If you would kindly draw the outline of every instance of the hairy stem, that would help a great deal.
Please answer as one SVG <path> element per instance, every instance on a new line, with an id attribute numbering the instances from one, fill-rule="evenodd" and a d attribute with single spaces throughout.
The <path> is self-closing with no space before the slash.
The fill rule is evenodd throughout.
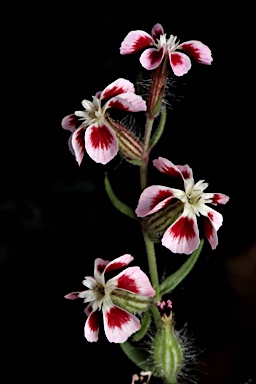
<path id="1" fill-rule="evenodd" d="M 144 190 L 147 185 L 147 179 L 148 165 L 149 155 L 149 151 L 148 149 L 151 136 L 151 134 L 153 126 L 154 118 L 147 117 L 145 128 L 144 145 L 143 154 L 142 158 L 143 160 L 140 167 L 141 190 Z"/>

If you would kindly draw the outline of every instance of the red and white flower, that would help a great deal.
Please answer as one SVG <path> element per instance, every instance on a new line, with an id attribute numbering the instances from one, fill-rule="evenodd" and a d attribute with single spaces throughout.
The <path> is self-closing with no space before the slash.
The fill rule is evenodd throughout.
<path id="1" fill-rule="evenodd" d="M 126 266 L 135 258 L 129 254 L 125 254 L 111 261 L 109 261 L 98 258 L 95 260 L 94 273 L 94 277 L 85 277 L 82 284 L 89 289 L 81 292 L 71 292 L 64 297 L 72 300 L 80 298 L 84 299 L 84 303 L 89 303 L 85 309 L 85 312 L 88 317 L 84 329 L 84 336 L 90 342 L 95 342 L 98 340 L 99 328 L 99 320 L 96 311 L 102 309 L 103 316 L 104 328 L 107 339 L 111 342 L 118 343 L 123 343 L 134 333 L 140 329 L 140 321 L 136 316 L 117 306 L 112 301 L 111 295 L 115 290 L 116 294 L 120 290 L 137 295 L 147 298 L 155 296 L 155 290 L 153 289 L 147 276 L 138 266 L 127 268 L 114 277 L 106 281 L 105 278 L 108 273 Z"/>
<path id="2" fill-rule="evenodd" d="M 211 51 L 208 46 L 197 40 L 191 40 L 180 44 L 176 36 L 170 35 L 168 40 L 161 24 L 158 23 L 152 28 L 151 35 L 141 30 L 137 30 L 129 32 L 121 44 L 120 51 L 122 55 L 134 53 L 142 49 L 146 48 L 145 51 L 141 54 L 140 59 L 141 65 L 148 70 L 152 70 L 158 67 L 161 63 L 166 55 L 168 55 L 170 64 L 173 71 L 176 76 L 181 76 L 187 73 L 191 67 L 191 61 L 187 54 L 189 55 L 198 62 L 203 64 L 210 65 L 212 61 Z M 186 52 L 184 53 L 178 51 L 180 50 Z"/>
<path id="3" fill-rule="evenodd" d="M 114 130 L 107 116 L 108 109 L 113 108 L 124 111 L 135 112 L 146 111 L 146 103 L 141 96 L 135 94 L 135 89 L 133 84 L 129 81 L 123 78 L 119 78 L 106 87 L 103 91 L 97 92 L 92 101 L 82 100 L 83 111 L 77 111 L 73 114 L 68 115 L 63 118 L 61 124 L 64 129 L 71 131 L 71 135 L 69 141 L 69 147 L 71 151 L 75 156 L 78 163 L 80 166 L 85 150 L 95 162 L 105 164 L 114 158 L 118 152 L 118 139 Z"/>
<path id="4" fill-rule="evenodd" d="M 167 227 L 161 240 L 163 245 L 175 253 L 181 253 L 190 254 L 198 248 L 200 241 L 197 220 L 197 216 L 204 215 L 204 227 L 205 235 L 213 249 L 217 248 L 218 242 L 217 232 L 223 222 L 223 218 L 221 214 L 206 205 L 209 204 L 215 205 L 220 204 L 226 204 L 230 198 L 227 195 L 219 193 L 203 193 L 208 186 L 203 179 L 194 184 L 192 169 L 187 165 L 175 165 L 170 161 L 160 156 L 158 159 L 153 160 L 153 165 L 161 172 L 170 176 L 182 178 L 184 183 L 184 191 L 159 185 L 155 185 L 145 188 L 141 195 L 135 212 L 138 217 L 145 217 L 153 214 L 171 205 L 175 200 L 179 200 L 184 207 L 181 213 L 172 224 Z"/>

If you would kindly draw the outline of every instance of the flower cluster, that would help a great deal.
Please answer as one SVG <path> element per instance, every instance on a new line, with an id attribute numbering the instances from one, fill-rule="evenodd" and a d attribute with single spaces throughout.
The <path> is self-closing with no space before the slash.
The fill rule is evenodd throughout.
<path id="1" fill-rule="evenodd" d="M 90 303 L 85 307 L 85 312 L 88 317 L 84 329 L 84 336 L 90 342 L 94 342 L 98 340 L 99 328 L 99 322 L 96 311 L 102 309 L 105 333 L 109 342 L 122 343 L 127 340 L 129 336 L 140 329 L 140 321 L 136 316 L 117 306 L 113 302 L 114 294 L 118 294 L 118 290 L 124 291 L 147 298 L 153 297 L 155 293 L 146 274 L 138 267 L 130 267 L 121 272 L 116 276 L 106 281 L 106 275 L 115 270 L 120 269 L 128 265 L 134 259 L 130 254 L 126 254 L 111 261 L 104 260 L 99 258 L 95 260 L 94 273 L 94 277 L 87 276 L 83 281 L 83 285 L 88 288 L 84 291 L 78 291 L 67 294 L 64 298 L 73 300 L 80 298 L 84 299 L 84 303 Z M 148 308 L 149 300 L 144 300 L 144 310 Z M 142 311 L 141 302 L 139 300 L 137 310 Z M 132 300 L 136 303 L 136 297 Z"/>
<path id="2" fill-rule="evenodd" d="M 158 23 L 152 28 L 151 35 L 144 31 L 138 30 L 129 32 L 125 39 L 123 41 L 120 48 L 120 52 L 122 55 L 134 53 L 142 49 L 146 48 L 140 57 L 140 62 L 143 67 L 148 70 L 156 69 L 162 62 L 165 56 L 168 56 L 171 67 L 176 76 L 181 76 L 187 73 L 191 67 L 191 60 L 187 55 L 178 51 L 180 50 L 185 52 L 192 57 L 198 62 L 203 64 L 210 65 L 212 61 L 211 51 L 208 46 L 207 46 L 200 41 L 194 40 L 187 41 L 181 44 L 177 41 L 177 37 L 172 35 L 167 39 L 161 24 Z"/>
<path id="3" fill-rule="evenodd" d="M 62 127 L 71 132 L 69 143 L 70 150 L 74 155 L 79 165 L 81 164 L 85 150 L 88 154 L 95 162 L 105 164 L 115 157 L 119 149 L 118 142 L 118 136 L 125 133 L 116 131 L 116 125 L 113 124 L 108 113 L 109 109 L 116 109 L 131 112 L 138 112 L 146 110 L 146 103 L 141 96 L 135 94 L 135 89 L 133 84 L 129 81 L 123 78 L 119 78 L 108 86 L 102 91 L 93 96 L 93 101 L 85 100 L 82 101 L 83 111 L 76 111 L 75 113 L 65 116 L 62 121 Z M 128 135 L 127 131 L 123 126 L 123 130 Z M 135 145 L 134 151 L 138 150 Z"/>
<path id="4" fill-rule="evenodd" d="M 173 202 L 178 200 L 178 206 L 180 210 L 178 217 L 173 220 L 171 214 L 171 225 L 166 219 L 165 224 L 165 231 L 162 240 L 162 244 L 174 253 L 181 253 L 190 254 L 198 248 L 200 241 L 197 220 L 197 216 L 204 215 L 204 225 L 205 235 L 214 250 L 218 244 L 217 231 L 221 227 L 223 220 L 222 215 L 213 209 L 207 206 L 207 204 L 217 205 L 218 204 L 226 204 L 230 198 L 226 195 L 221 193 L 205 193 L 204 191 L 209 185 L 201 180 L 194 184 L 192 169 L 187 165 L 175 165 L 170 161 L 164 158 L 160 157 L 157 159 L 153 160 L 153 165 L 161 172 L 169 176 L 181 178 L 184 183 L 184 191 L 177 189 L 156 185 L 148 187 L 142 192 L 135 212 L 140 218 L 160 212 L 162 217 L 165 213 L 166 207 L 171 206 L 171 211 L 173 208 Z M 177 203 L 175 206 L 175 212 L 177 212 Z"/>
<path id="5" fill-rule="evenodd" d="M 208 184 L 203 180 L 194 183 L 193 172 L 189 165 L 176 165 L 166 158 L 160 156 L 153 160 L 153 166 L 163 174 L 180 179 L 184 186 L 184 190 L 157 184 L 148 186 L 148 166 L 151 149 L 155 146 L 163 135 L 166 122 L 166 109 L 163 101 L 164 91 L 168 78 L 168 69 L 169 63 L 175 76 L 184 76 L 191 68 L 191 57 L 201 64 L 210 65 L 212 61 L 211 49 L 199 40 L 189 40 L 181 44 L 173 34 L 168 39 L 161 24 L 157 23 L 152 28 L 151 35 L 141 30 L 130 31 L 122 42 L 120 48 L 120 55 L 132 54 L 144 49 L 139 60 L 144 70 L 151 71 L 149 92 L 144 98 L 135 92 L 135 86 L 127 79 L 119 78 L 93 96 L 92 101 L 82 100 L 83 110 L 65 116 L 61 122 L 62 128 L 71 132 L 69 140 L 69 148 L 80 166 L 86 152 L 95 163 L 108 164 L 119 152 L 128 162 L 139 166 L 140 182 L 140 191 L 135 209 L 128 206 L 116 196 L 106 175 L 105 184 L 107 194 L 116 209 L 139 223 L 144 240 L 150 278 L 137 266 L 127 267 L 134 258 L 128 252 L 110 261 L 98 258 L 94 262 L 94 276 L 86 276 L 82 282 L 86 289 L 69 293 L 64 297 L 71 300 L 82 299 L 86 303 L 85 312 L 87 318 L 84 328 L 84 335 L 87 341 L 92 342 L 98 341 L 101 318 L 98 317 L 98 312 L 102 310 L 104 330 L 109 342 L 119 343 L 124 352 L 140 369 L 140 376 L 134 374 L 131 382 L 148 382 L 151 376 L 162 379 L 164 384 L 177 384 L 186 358 L 186 347 L 175 328 L 171 300 L 163 301 L 163 296 L 170 293 L 190 272 L 201 252 L 205 236 L 213 251 L 219 243 L 217 233 L 223 223 L 222 215 L 210 206 L 225 205 L 230 197 L 222 193 L 205 193 Z M 155 242 L 160 242 L 173 253 L 189 255 L 185 263 L 175 272 L 160 281 L 158 274 Z M 143 111 L 145 118 L 145 125 L 138 138 L 123 121 L 115 120 L 111 114 L 111 109 L 116 109 L 132 115 Z M 142 338 L 147 338 L 145 354 L 136 345 Z M 203 220 L 204 234 L 199 234 L 198 219 Z M 114 278 L 112 272 L 122 269 Z M 155 118 L 160 114 L 160 119 Z"/>

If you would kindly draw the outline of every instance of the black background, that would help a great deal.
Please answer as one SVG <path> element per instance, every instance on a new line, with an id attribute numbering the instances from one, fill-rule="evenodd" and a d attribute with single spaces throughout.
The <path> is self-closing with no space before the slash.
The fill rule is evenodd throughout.
<path id="1" fill-rule="evenodd" d="M 105 166 L 94 163 L 86 154 L 80 168 L 67 147 L 68 134 L 60 125 L 62 117 L 81 108 L 81 100 L 87 99 L 121 76 L 134 82 L 140 69 L 139 54 L 121 56 L 118 49 L 129 30 L 140 29 L 149 32 L 155 23 L 161 23 L 167 35 L 177 35 L 181 42 L 192 39 L 200 40 L 211 48 L 213 57 L 212 66 L 200 65 L 192 60 L 192 67 L 187 75 L 177 78 L 167 97 L 169 107 L 166 127 L 162 140 L 153 150 L 152 157 L 164 156 L 177 164 L 188 164 L 193 168 L 195 180 L 204 179 L 209 183 L 208 192 L 221 192 L 230 196 L 230 201 L 217 209 L 225 219 L 219 231 L 219 245 L 214 252 L 206 242 L 200 258 L 191 274 L 178 286 L 171 296 L 178 328 L 186 327 L 201 354 L 192 375 L 196 383 L 227 383 L 242 384 L 255 375 L 254 358 L 250 349 L 254 347 L 256 335 L 255 252 L 251 247 L 255 240 L 255 207 L 253 191 L 254 163 L 254 124 L 251 118 L 253 110 L 250 106 L 253 77 L 248 40 L 250 36 L 250 8 L 227 8 L 198 4 L 167 6 L 156 4 L 152 10 L 148 3 L 112 5 L 71 1 L 45 3 L 6 5 L 1 14 L 2 98 L 1 124 L 0 257 L 0 306 L 1 310 L 0 345 L 1 376 L 4 384 L 18 379 L 33 383 L 50 379 L 57 381 L 131 383 L 131 374 L 139 372 L 116 345 L 108 343 L 101 328 L 99 343 L 88 343 L 83 336 L 85 317 L 82 303 L 64 300 L 64 294 L 80 289 L 83 276 L 92 274 L 95 257 L 113 259 L 125 253 L 131 253 L 135 258 L 133 265 L 139 265 L 148 274 L 148 269 L 142 237 L 136 224 L 115 210 L 105 194 L 103 181 L 105 170 L 118 197 L 135 209 L 139 194 L 139 169 L 128 164 L 118 156 Z M 175 270 L 186 259 L 185 255 L 172 255 L 158 243 L 156 247 L 160 277 Z M 150 182 L 166 185 L 170 182 L 149 164 Z"/>

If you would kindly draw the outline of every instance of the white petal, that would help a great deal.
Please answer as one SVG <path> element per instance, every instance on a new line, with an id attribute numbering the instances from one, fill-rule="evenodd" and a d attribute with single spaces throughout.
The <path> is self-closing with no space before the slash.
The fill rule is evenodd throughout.
<path id="1" fill-rule="evenodd" d="M 106 125 L 103 125 L 99 127 L 95 125 L 91 125 L 86 129 L 85 136 L 85 147 L 88 154 L 93 160 L 97 163 L 105 164 L 112 160 L 118 153 L 118 141 L 115 134 L 113 130 Z"/>
<path id="2" fill-rule="evenodd" d="M 119 95 L 123 93 L 130 92 L 134 93 L 135 91 L 134 85 L 130 81 L 123 78 L 120 78 L 113 82 L 104 89 L 101 94 L 101 99 L 108 99 Z"/>
<path id="3" fill-rule="evenodd" d="M 99 327 L 98 319 L 96 313 L 97 312 L 91 312 L 85 324 L 84 329 L 84 335 L 88 342 L 94 342 L 98 341 Z M 90 307 L 90 306 L 91 305 L 87 306 Z"/>
<path id="4" fill-rule="evenodd" d="M 122 343 L 126 341 L 133 333 L 137 332 L 140 328 L 140 323 L 139 319 L 135 316 L 124 310 L 112 304 L 112 306 L 104 306 L 105 302 L 103 305 L 103 316 L 105 333 L 107 338 L 109 342 L 118 343 Z"/>
<path id="5" fill-rule="evenodd" d="M 129 32 L 121 44 L 120 50 L 120 54 L 124 55 L 126 54 L 130 54 L 136 52 L 149 46 L 154 44 L 154 41 L 152 37 L 147 33 L 141 30 L 137 30 Z"/>
<path id="6" fill-rule="evenodd" d="M 147 275 L 139 267 L 135 266 L 136 267 L 129 267 L 127 268 L 116 276 L 108 281 L 105 288 L 110 288 L 111 292 L 114 289 L 122 289 L 142 296 L 151 297 L 155 296 L 155 291 L 152 286 Z"/>
<path id="7" fill-rule="evenodd" d="M 144 217 L 148 215 L 156 212 L 163 208 L 174 198 L 180 198 L 184 196 L 184 192 L 179 190 L 169 188 L 158 185 L 156 185 L 145 188 L 141 194 L 139 200 L 137 207 L 135 211 L 138 217 Z"/>
<path id="8" fill-rule="evenodd" d="M 191 66 L 191 62 L 190 58 L 186 55 L 180 52 L 172 52 L 170 49 L 169 52 L 169 58 L 171 66 L 173 71 L 176 76 L 182 76 L 188 72 L 190 70 Z"/>
<path id="9" fill-rule="evenodd" d="M 195 215 L 187 216 L 184 212 L 166 231 L 162 239 L 162 244 L 169 249 L 174 253 L 179 253 L 190 254 L 198 248 L 200 241 L 199 234 L 196 217 Z"/>

